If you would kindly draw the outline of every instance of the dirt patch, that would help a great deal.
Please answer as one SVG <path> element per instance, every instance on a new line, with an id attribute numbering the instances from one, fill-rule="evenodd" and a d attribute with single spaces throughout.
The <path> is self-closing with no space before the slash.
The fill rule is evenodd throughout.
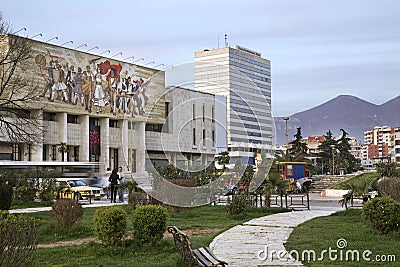
<path id="1" fill-rule="evenodd" d="M 61 241 L 52 243 L 44 244 L 38 244 L 37 248 L 50 248 L 68 246 L 74 246 L 87 244 L 91 242 L 100 243 L 101 243 L 101 241 L 94 237 L 89 237 L 87 238 L 79 239 L 67 241 Z M 203 228 L 201 229 L 192 229 L 184 230 L 183 232 L 187 234 L 189 237 L 195 235 L 207 234 L 216 232 L 221 230 L 218 228 Z M 164 237 L 171 237 L 171 234 L 166 231 L 164 234 Z"/>
<path id="2" fill-rule="evenodd" d="M 66 246 L 73 246 L 87 244 L 91 242 L 101 243 L 99 242 L 101 241 L 94 237 L 88 237 L 88 238 L 72 240 L 68 241 L 61 241 L 53 243 L 43 244 L 38 244 L 38 248 L 50 248 Z"/>

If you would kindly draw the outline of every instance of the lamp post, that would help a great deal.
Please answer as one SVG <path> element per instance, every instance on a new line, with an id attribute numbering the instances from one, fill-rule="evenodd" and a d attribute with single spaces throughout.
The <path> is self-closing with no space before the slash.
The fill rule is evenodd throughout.
<path id="1" fill-rule="evenodd" d="M 145 59 L 143 58 L 141 58 L 132 62 L 133 63 L 143 60 Z"/>
<path id="2" fill-rule="evenodd" d="M 37 36 L 41 36 L 42 37 L 43 36 L 42 33 L 40 33 L 35 35 L 29 38 L 31 38 L 31 39 Z"/>
<path id="3" fill-rule="evenodd" d="M 73 43 L 72 39 L 71 41 L 66 42 L 60 45 L 61 46 L 65 45 L 69 43 Z"/>
<path id="4" fill-rule="evenodd" d="M 16 34 L 21 31 L 26 31 L 26 30 L 25 26 L 24 28 L 22 28 L 17 31 L 11 34 Z"/>
<path id="5" fill-rule="evenodd" d="M 94 49 L 99 49 L 98 45 L 97 47 L 96 45 L 95 47 L 91 48 L 85 52 L 88 52 Z"/>
<path id="6" fill-rule="evenodd" d="M 83 44 L 81 45 L 76 47 L 73 49 L 77 49 L 84 46 L 85 47 L 87 47 L 87 44 Z"/>
<path id="7" fill-rule="evenodd" d="M 335 149 L 333 145 L 332 150 L 332 175 L 335 175 L 335 166 L 334 151 Z"/>
<path id="8" fill-rule="evenodd" d="M 110 57 L 111 58 L 112 58 L 118 55 L 122 55 L 122 52 L 120 52 Z"/>
<path id="9" fill-rule="evenodd" d="M 283 120 L 285 121 L 286 125 L 286 135 L 285 133 L 286 139 L 286 148 L 288 151 L 288 123 L 289 117 L 284 117 Z"/>
<path id="10" fill-rule="evenodd" d="M 46 41 L 46 43 L 54 39 L 58 40 L 58 37 L 56 35 L 55 37 L 51 38 Z"/>
<path id="11" fill-rule="evenodd" d="M 107 51 L 104 51 L 98 55 L 101 55 L 105 53 L 110 53 L 110 50 L 105 50 Z"/>
<path id="12" fill-rule="evenodd" d="M 125 58 L 122 60 L 127 60 L 131 58 L 134 59 L 134 56 L 130 56 L 130 57 Z"/>

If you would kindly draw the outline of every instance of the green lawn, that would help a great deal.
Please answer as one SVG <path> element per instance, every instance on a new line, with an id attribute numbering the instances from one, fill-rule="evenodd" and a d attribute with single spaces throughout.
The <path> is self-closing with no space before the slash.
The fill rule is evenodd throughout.
<path id="1" fill-rule="evenodd" d="M 154 246 L 144 246 L 140 247 L 136 245 L 130 240 L 125 241 L 123 247 L 111 248 L 107 248 L 98 243 L 92 242 L 88 244 L 62 247 L 46 248 L 38 248 L 36 252 L 34 266 L 138 266 L 142 267 L 149 266 L 185 266 L 174 248 L 172 238 L 168 236 Z M 195 248 L 208 245 L 218 234 L 235 225 L 240 224 L 251 219 L 279 212 L 288 211 L 284 209 L 250 208 L 243 214 L 239 215 L 229 215 L 227 212 L 227 206 L 212 206 L 208 205 L 194 208 L 187 208 L 178 213 L 171 213 L 168 221 L 168 225 L 175 225 L 183 231 L 207 229 L 212 230 L 202 234 L 194 234 L 191 238 L 192 246 Z M 39 230 L 40 239 L 40 243 L 51 243 L 59 241 L 74 240 L 94 236 L 93 216 L 96 208 L 86 208 L 82 219 L 70 230 L 61 230 L 53 223 L 50 216 L 50 212 L 43 212 L 28 214 L 31 216 L 42 219 L 43 224 Z M 132 211 L 128 205 L 123 205 L 128 214 L 128 221 L 131 222 Z M 132 225 L 128 222 L 128 232 L 132 230 Z"/>
<path id="2" fill-rule="evenodd" d="M 338 184 L 333 187 L 333 189 L 345 189 L 343 190 L 349 189 L 347 185 L 348 183 L 353 184 L 357 187 L 359 187 L 363 185 L 364 184 L 370 184 L 377 180 L 380 177 L 378 173 L 376 172 L 371 172 L 369 173 L 365 173 L 361 175 L 351 179 L 345 182 Z"/>
<path id="3" fill-rule="evenodd" d="M 361 216 L 361 210 L 350 209 L 345 211 L 341 211 L 330 216 L 316 218 L 306 222 L 296 227 L 285 245 L 287 251 L 295 250 L 299 252 L 300 258 L 303 251 L 310 250 L 315 251 L 317 260 L 303 263 L 308 266 L 398 266 L 400 259 L 400 237 L 398 233 L 385 236 L 375 233 L 369 221 L 368 221 Z M 332 249 L 331 259 L 337 254 L 337 260 L 331 260 L 328 253 L 321 257 L 321 251 L 328 250 Z M 371 250 L 372 254 L 365 257 L 371 261 L 363 260 L 362 253 L 367 250 Z M 353 260 L 357 258 L 351 256 L 349 252 L 357 250 L 359 254 L 359 261 Z M 340 239 L 347 243 L 347 247 L 341 248 L 341 242 L 337 247 L 337 243 Z M 387 262 L 378 262 L 379 258 L 374 258 L 377 256 L 382 258 L 386 257 Z M 389 260 L 394 261 L 391 255 L 395 255 L 396 262 L 388 262 Z M 346 253 L 349 260 L 350 261 L 346 261 Z M 342 253 L 342 260 L 339 258 Z M 337 253 L 332 251 L 337 249 Z M 324 258 L 319 261 L 318 258 Z M 307 253 L 305 258 L 308 259 Z"/>

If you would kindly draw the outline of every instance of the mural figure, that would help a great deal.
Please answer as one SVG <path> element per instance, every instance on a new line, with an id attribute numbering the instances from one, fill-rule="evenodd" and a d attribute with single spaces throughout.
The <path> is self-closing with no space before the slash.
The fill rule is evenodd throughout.
<path id="1" fill-rule="evenodd" d="M 83 106 L 84 106 L 84 97 L 82 89 L 82 85 L 84 84 L 84 77 L 82 71 L 83 70 L 79 67 L 78 66 L 78 71 L 74 77 L 73 81 L 72 82 L 72 87 L 73 97 L 74 97 L 72 101 L 73 104 L 76 105 L 79 103 Z"/>
<path id="2" fill-rule="evenodd" d="M 127 109 L 127 95 L 128 89 L 125 78 L 122 78 L 119 82 L 117 87 L 118 93 L 118 97 L 117 101 L 118 105 L 118 112 L 119 114 L 122 110 L 123 113 L 126 113 Z"/>
<path id="3" fill-rule="evenodd" d="M 67 62 L 66 65 L 64 67 L 65 77 L 67 89 L 68 103 L 72 103 L 73 101 L 74 96 L 73 95 L 73 85 L 72 83 L 76 74 L 75 70 L 73 65 L 69 66 L 69 65 Z"/>
<path id="4" fill-rule="evenodd" d="M 85 105 L 85 110 L 88 110 L 89 114 L 91 112 L 92 108 L 92 103 L 91 98 L 92 100 L 92 95 L 94 84 L 94 78 L 93 74 L 89 65 L 88 66 L 87 64 L 86 69 L 83 74 L 84 82 L 84 83 L 82 86 L 82 91 L 84 99 Z"/>

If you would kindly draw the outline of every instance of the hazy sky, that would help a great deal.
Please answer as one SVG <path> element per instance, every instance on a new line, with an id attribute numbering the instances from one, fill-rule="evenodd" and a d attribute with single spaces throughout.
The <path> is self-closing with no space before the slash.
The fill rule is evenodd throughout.
<path id="1" fill-rule="evenodd" d="M 31 37 L 39 33 L 44 34 L 33 39 L 45 41 L 57 35 L 58 39 L 49 42 L 60 45 L 71 40 L 65 47 L 74 48 L 83 44 L 88 45 L 78 49 L 83 51 L 98 46 L 93 52 L 99 54 L 109 49 L 108 57 L 123 52 L 114 59 L 124 59 L 132 56 L 146 59 L 137 63 L 144 64 L 155 61 L 147 66 L 162 68 L 193 62 L 195 51 L 220 47 L 224 46 L 224 34 L 228 34 L 228 43 L 232 46 L 240 45 L 257 51 L 272 61 L 272 111 L 274 116 L 288 116 L 315 106 L 342 94 L 351 94 L 376 104 L 381 104 L 400 94 L 400 0 L 271 0 L 255 1 L 215 0 L 189 1 L 185 0 L 105 1 L 98 0 L 64 1 L 32 1 L 12 0 L 2 2 L 0 9 L 5 19 L 10 22 L 15 31 L 25 27 L 28 31 L 20 31 L 20 35 Z"/>

